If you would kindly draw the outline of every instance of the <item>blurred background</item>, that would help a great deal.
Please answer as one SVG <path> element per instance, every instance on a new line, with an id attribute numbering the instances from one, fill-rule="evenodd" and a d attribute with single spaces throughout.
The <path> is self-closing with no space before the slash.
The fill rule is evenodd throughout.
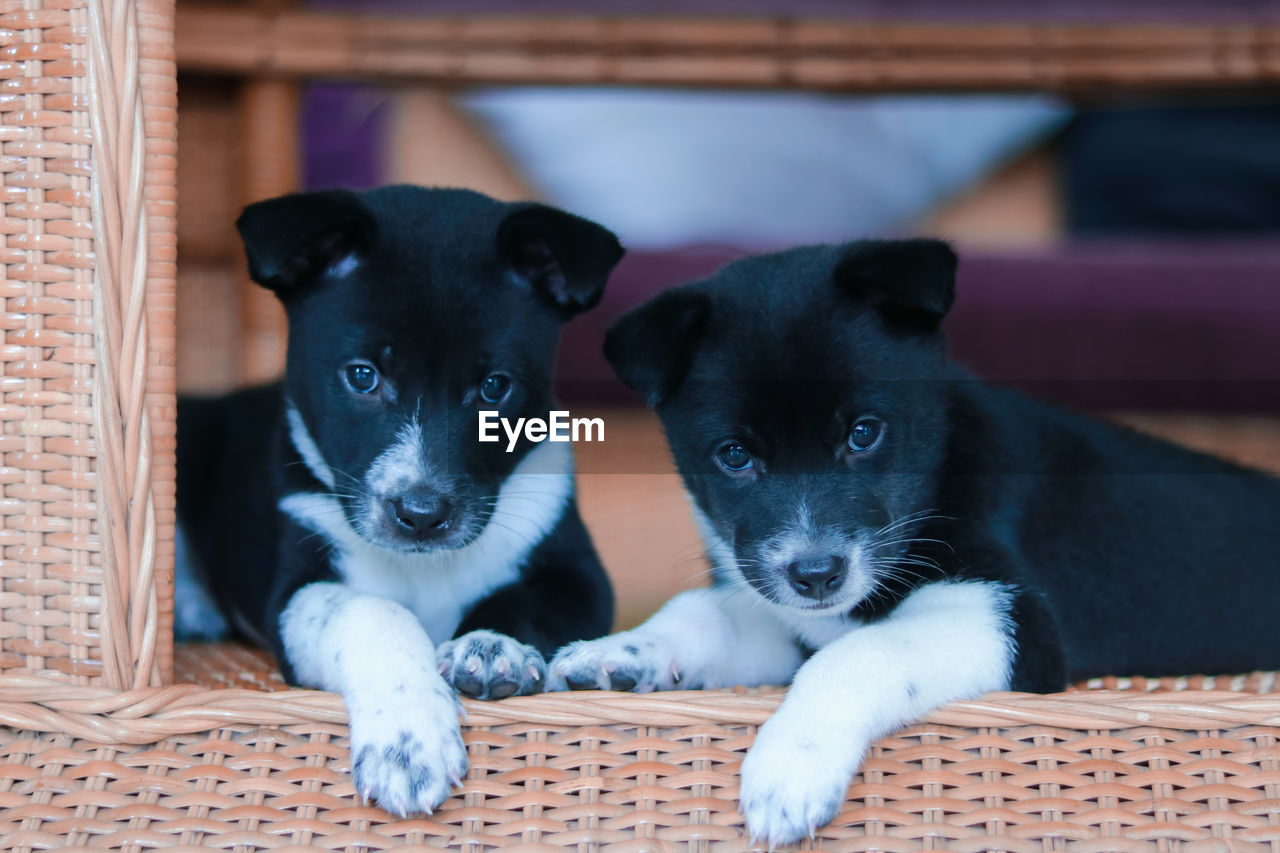
<path id="1" fill-rule="evenodd" d="M 618 314 L 665 286 L 697 277 L 746 252 L 868 236 L 937 235 L 953 240 L 961 255 L 958 303 L 949 325 L 952 350 L 982 375 L 1255 465 L 1280 469 L 1280 9 L 1265 2 L 1090 2 L 755 0 L 748 2 L 442 2 L 179 2 L 180 146 L 179 382 L 185 391 L 214 392 L 275 377 L 281 368 L 285 329 L 273 297 L 248 285 L 232 222 L 249 201 L 299 189 L 406 182 L 471 187 L 504 199 L 538 198 L 599 221 L 618 233 L 629 250 L 600 308 L 570 325 L 561 351 L 560 388 L 574 411 L 606 416 L 606 442 L 579 447 L 583 511 L 619 590 L 621 624 L 636 622 L 701 572 L 700 550 L 656 424 L 614 381 L 599 352 L 603 330 Z"/>

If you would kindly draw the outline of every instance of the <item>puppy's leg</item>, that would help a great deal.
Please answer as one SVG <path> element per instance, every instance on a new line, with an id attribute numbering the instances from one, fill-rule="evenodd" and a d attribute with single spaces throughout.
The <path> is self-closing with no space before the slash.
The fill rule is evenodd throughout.
<path id="1" fill-rule="evenodd" d="M 437 648 L 440 670 L 446 680 L 460 693 L 477 698 L 494 699 L 541 692 L 546 682 L 546 658 L 567 643 L 606 634 L 612 622 L 613 600 L 609 583 L 572 498 L 555 528 L 531 553 L 519 581 L 496 591 L 476 605 L 459 626 L 456 637 Z"/>
<path id="2" fill-rule="evenodd" d="M 358 792 L 396 815 L 431 811 L 442 803 L 466 771 L 466 752 L 461 740 L 456 697 L 436 670 L 435 651 L 428 636 L 412 613 L 396 602 L 357 593 L 336 582 L 313 582 L 293 592 L 279 619 L 284 651 L 299 683 L 341 693 L 349 712 L 354 783 Z"/>
<path id="3" fill-rule="evenodd" d="M 788 696 L 776 714 L 763 725 L 744 762 L 741 775 L 740 804 L 752 836 L 776 845 L 798 841 L 833 819 L 843 801 L 846 791 L 871 742 L 945 703 L 1009 687 L 1015 654 L 1010 613 L 1014 598 L 1012 591 L 999 583 L 974 581 L 935 583 L 915 591 L 882 621 L 855 629 L 821 649 L 798 670 Z"/>
<path id="4" fill-rule="evenodd" d="M 733 589 L 713 588 L 680 593 L 640 627 L 601 639 L 571 644 L 557 653 L 550 666 L 550 689 L 604 689 L 644 691 L 787 683 L 804 657 L 790 630 L 768 612 Z"/>

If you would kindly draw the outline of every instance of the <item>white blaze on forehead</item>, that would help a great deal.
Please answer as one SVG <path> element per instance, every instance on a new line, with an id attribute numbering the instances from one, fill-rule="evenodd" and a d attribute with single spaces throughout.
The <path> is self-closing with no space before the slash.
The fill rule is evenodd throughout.
<path id="1" fill-rule="evenodd" d="M 335 478 L 332 470 L 325 461 L 318 447 L 306 427 L 301 415 L 291 402 L 286 402 L 286 414 L 291 442 L 302 458 L 305 465 L 314 476 L 331 490 L 335 489 Z"/>
<path id="2" fill-rule="evenodd" d="M 375 459 L 365 477 L 368 486 L 375 495 L 390 495 L 427 480 L 429 472 L 425 457 L 423 429 L 416 415 L 398 431 L 394 442 Z"/>

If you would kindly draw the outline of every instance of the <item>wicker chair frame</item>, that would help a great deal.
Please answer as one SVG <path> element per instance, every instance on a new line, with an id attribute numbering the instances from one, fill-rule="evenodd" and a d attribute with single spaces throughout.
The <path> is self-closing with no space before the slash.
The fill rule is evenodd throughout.
<path id="1" fill-rule="evenodd" d="M 4 183 L 0 454 L 0 849 L 90 846 L 137 850 L 164 847 L 380 849 L 402 847 L 753 850 L 735 806 L 737 767 L 755 731 L 780 701 L 777 691 L 549 695 L 466 706 L 471 771 L 463 789 L 434 816 L 402 821 L 358 800 L 350 784 L 344 710 L 336 695 L 285 688 L 266 657 L 237 647 L 179 648 L 172 648 L 174 372 L 175 73 L 173 0 L 3 0 L 0 123 Z M 1271 674 L 1231 678 L 1105 682 L 1059 696 L 997 695 L 949 706 L 876 745 L 840 816 L 805 846 L 837 850 L 1280 850 L 1280 697 Z M 245 9 L 192 7 L 179 16 L 179 45 L 189 67 L 234 74 L 337 74 L 449 81 L 571 81 L 866 88 L 1009 86 L 1044 88 L 1087 81 L 1143 84 L 1263 84 L 1277 78 L 1277 32 L 1265 27 L 1098 33 L 986 28 L 954 42 L 944 31 L 748 22 L 670 26 L 660 21 L 422 21 L 391 24 Z"/>

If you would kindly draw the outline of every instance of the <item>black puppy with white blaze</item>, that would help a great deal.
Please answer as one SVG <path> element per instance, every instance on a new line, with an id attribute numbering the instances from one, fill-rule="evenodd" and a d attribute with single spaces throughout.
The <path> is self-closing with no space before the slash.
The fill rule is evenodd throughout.
<path id="1" fill-rule="evenodd" d="M 535 202 L 505 204 L 469 191 L 396 186 L 365 192 L 329 191 L 283 197 L 248 206 L 238 221 L 253 280 L 277 293 L 287 312 L 290 333 L 284 382 L 218 399 L 184 401 L 180 406 L 178 509 L 185 540 L 223 612 L 242 633 L 273 650 L 289 682 L 340 692 L 350 713 L 354 779 L 358 791 L 396 813 L 429 811 L 441 803 L 467 767 L 454 692 L 491 699 L 542 690 L 546 658 L 567 642 L 604 635 L 612 622 L 612 593 L 575 504 L 571 452 L 564 443 L 479 443 L 478 410 L 493 410 L 508 418 L 545 417 L 552 407 L 551 374 L 561 323 L 597 303 L 622 250 L 614 234 L 591 222 Z"/>
<path id="2" fill-rule="evenodd" d="M 833 819 L 871 741 L 945 703 L 995 690 L 1058 691 L 1072 680 L 1095 675 L 1236 672 L 1280 666 L 1280 480 L 1053 407 L 975 379 L 947 358 L 939 327 L 953 300 L 955 256 L 944 242 L 913 240 L 812 247 L 737 261 L 704 281 L 666 291 L 620 320 L 608 333 L 606 351 L 620 377 L 655 405 L 695 509 L 718 583 L 679 595 L 639 629 L 562 649 L 550 666 L 557 686 L 650 689 L 792 682 L 788 697 L 760 732 L 741 769 L 741 807 L 753 835 L 777 843 L 797 841 Z"/>

